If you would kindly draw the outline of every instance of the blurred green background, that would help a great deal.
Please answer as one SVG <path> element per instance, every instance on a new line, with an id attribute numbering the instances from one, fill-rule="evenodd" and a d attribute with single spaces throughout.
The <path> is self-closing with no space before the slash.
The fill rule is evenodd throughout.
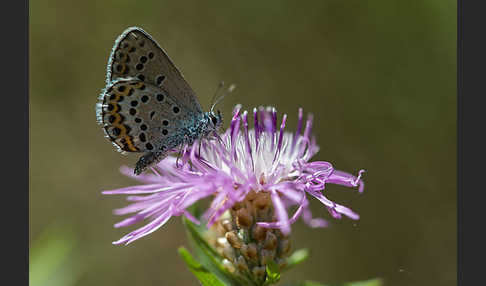
<path id="1" fill-rule="evenodd" d="M 294 1 L 109 1 L 31 0 L 30 6 L 30 220 L 31 276 L 35 276 L 35 285 L 198 285 L 195 279 L 178 256 L 176 248 L 187 243 L 182 223 L 177 217 L 155 233 L 128 246 L 115 246 L 110 243 L 135 228 L 114 229 L 112 225 L 123 218 L 112 215 L 112 209 L 126 205 L 123 196 L 101 196 L 101 190 L 132 185 L 133 181 L 119 174 L 118 167 L 125 164 L 133 166 L 137 156 L 121 156 L 105 138 L 95 119 L 95 105 L 98 95 L 105 84 L 106 63 L 115 39 L 127 27 L 137 25 L 150 33 L 168 53 L 198 95 L 202 106 L 207 107 L 219 82 L 235 83 L 238 89 L 220 105 L 227 118 L 236 102 L 249 109 L 259 105 L 274 105 L 280 113 L 288 113 L 291 127 L 295 126 L 298 106 L 315 115 L 315 133 L 321 149 L 314 159 L 329 161 L 338 169 L 353 173 L 364 167 L 366 187 L 362 195 L 345 187 L 329 186 L 326 191 L 329 198 L 350 207 L 361 215 L 360 221 L 330 220 L 331 226 L 325 229 L 311 229 L 300 222 L 293 227 L 294 248 L 309 247 L 312 255 L 304 264 L 283 275 L 283 281 L 306 279 L 329 283 L 383 277 L 387 285 L 456 285 L 456 0 L 365 1 L 360 0 Z M 330 218 L 325 209 L 313 200 L 312 206 L 315 216 Z"/>

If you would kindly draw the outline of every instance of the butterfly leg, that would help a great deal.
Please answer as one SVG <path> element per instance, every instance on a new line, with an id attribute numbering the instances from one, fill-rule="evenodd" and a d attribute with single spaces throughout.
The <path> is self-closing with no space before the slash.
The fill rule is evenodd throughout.
<path id="1" fill-rule="evenodd" d="M 176 161 L 176 168 L 180 167 L 179 166 L 178 163 L 179 159 L 182 155 L 182 151 L 184 144 L 181 144 L 179 150 Z"/>
<path id="2" fill-rule="evenodd" d="M 201 151 L 202 140 L 199 140 L 198 156 L 200 159 L 201 155 L 200 153 Z"/>
<path id="3" fill-rule="evenodd" d="M 150 166 L 159 162 L 166 157 L 167 157 L 168 153 L 166 152 L 159 151 L 157 152 L 149 152 L 140 157 L 136 164 L 134 171 L 135 174 L 138 175 L 142 173 L 144 171 Z"/>
<path id="4" fill-rule="evenodd" d="M 213 136 L 223 145 L 225 145 L 224 141 L 223 140 L 217 132 L 214 132 Z"/>

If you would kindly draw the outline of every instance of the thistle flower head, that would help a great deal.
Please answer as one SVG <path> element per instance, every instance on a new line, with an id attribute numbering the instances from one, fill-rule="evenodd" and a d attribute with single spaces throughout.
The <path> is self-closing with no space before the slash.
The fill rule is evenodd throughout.
<path id="1" fill-rule="evenodd" d="M 183 215 L 195 223 L 199 223 L 198 218 L 193 217 L 186 209 L 205 197 L 212 197 L 211 205 L 202 216 L 208 227 L 223 223 L 222 215 L 229 212 L 233 226 L 226 228 L 225 236 L 227 240 L 238 246 L 237 232 L 245 228 L 251 236 L 239 246 L 248 247 L 260 233 L 253 234 L 257 229 L 265 235 L 261 240 L 263 244 L 273 236 L 282 238 L 277 242 L 281 244 L 290 233 L 292 224 L 300 218 L 311 227 L 323 227 L 327 225 L 326 220 L 312 217 L 307 198 L 313 197 L 319 200 L 334 218 L 340 218 L 344 215 L 352 219 L 359 219 L 358 215 L 350 209 L 331 201 L 322 193 L 327 182 L 357 188 L 362 193 L 364 185 L 361 179 L 362 169 L 356 176 L 334 169 L 330 163 L 322 161 L 309 162 L 319 149 L 312 133 L 313 118 L 310 114 L 304 122 L 303 111 L 299 108 L 297 129 L 293 133 L 285 130 L 287 117 L 285 113 L 279 123 L 275 108 L 255 108 L 252 115 L 236 106 L 229 128 L 215 140 L 204 140 L 185 147 L 179 160 L 174 157 L 168 157 L 152 168 L 150 172 L 134 177 L 132 168 L 122 167 L 123 173 L 141 182 L 141 185 L 107 191 L 103 194 L 121 194 L 128 195 L 127 199 L 131 204 L 114 212 L 119 215 L 134 214 L 114 226 L 116 227 L 128 226 L 147 219 L 149 223 L 114 242 L 114 244 L 130 243 L 153 232 L 162 226 L 173 216 Z M 249 117 L 253 117 L 253 128 L 249 129 Z M 292 214 L 287 213 L 291 207 L 297 208 Z M 236 257 L 235 263 L 243 265 L 240 258 Z M 274 229 L 268 233 L 263 229 Z M 272 258 L 281 253 L 277 251 Z M 236 230 L 235 234 L 226 234 L 231 232 Z M 269 233 L 270 238 L 265 237 Z"/>

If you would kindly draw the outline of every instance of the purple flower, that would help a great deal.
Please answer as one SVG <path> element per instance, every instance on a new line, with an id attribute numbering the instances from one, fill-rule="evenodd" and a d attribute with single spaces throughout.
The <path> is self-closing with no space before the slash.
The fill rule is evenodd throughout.
<path id="1" fill-rule="evenodd" d="M 134 176 L 133 170 L 127 167 L 121 167 L 122 173 L 144 183 L 140 185 L 102 192 L 106 194 L 126 194 L 130 205 L 114 211 L 116 215 L 134 214 L 130 217 L 116 224 L 115 227 L 128 226 L 146 219 L 151 220 L 148 224 L 126 235 L 113 244 L 130 243 L 153 232 L 162 226 L 173 216 L 184 215 L 194 223 L 200 222 L 186 210 L 189 206 L 206 197 L 213 197 L 210 207 L 205 211 L 203 217 L 209 227 L 215 223 L 225 211 L 229 210 L 235 203 L 243 201 L 250 191 L 269 193 L 272 201 L 276 219 L 272 221 L 263 221 L 256 224 L 266 228 L 278 228 L 285 235 L 290 234 L 290 227 L 299 217 L 311 227 L 324 227 L 327 223 L 324 219 L 312 218 L 308 201 L 309 195 L 318 199 L 327 209 L 334 218 L 340 218 L 344 215 L 356 221 L 360 216 L 348 208 L 333 202 L 323 195 L 326 183 L 330 183 L 353 187 L 358 187 L 359 192 L 363 192 L 364 184 L 360 178 L 364 171 L 360 170 L 357 177 L 334 169 L 330 163 L 322 161 L 308 162 L 319 149 L 311 132 L 312 126 L 312 115 L 308 116 L 303 127 L 303 110 L 299 109 L 298 127 L 295 133 L 285 132 L 287 116 L 285 113 L 279 126 L 277 122 L 277 113 L 274 107 L 253 109 L 254 128 L 250 130 L 247 110 L 241 113 L 239 104 L 234 111 L 230 127 L 215 140 L 204 140 L 185 147 L 179 160 L 170 156 L 151 169 L 153 172 Z M 290 217 L 287 211 L 292 206 L 297 206 L 296 210 Z"/>

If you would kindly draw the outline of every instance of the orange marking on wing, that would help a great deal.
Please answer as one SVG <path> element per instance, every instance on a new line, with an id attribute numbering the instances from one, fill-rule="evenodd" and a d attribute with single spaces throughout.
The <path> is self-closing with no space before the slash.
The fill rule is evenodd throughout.
<path id="1" fill-rule="evenodd" d="M 127 90 L 127 96 L 131 96 L 130 91 L 134 89 L 131 87 Z"/>
<path id="2" fill-rule="evenodd" d="M 116 118 L 114 122 L 111 125 L 120 129 L 120 134 L 114 139 L 117 140 L 125 139 L 126 145 L 126 146 L 130 151 L 135 152 L 139 150 L 138 148 L 134 146 L 132 138 L 132 136 L 128 135 L 127 129 L 124 124 L 120 123 L 122 122 L 122 118 L 120 114 L 116 113 L 117 109 L 118 111 L 118 107 L 116 104 L 115 107 L 110 113 Z M 124 148 L 123 144 L 116 142 L 119 143 L 120 147 Z"/>
<path id="3" fill-rule="evenodd" d="M 123 118 L 119 113 L 120 107 L 117 103 L 121 98 L 123 96 L 129 96 L 129 93 L 132 87 L 128 88 L 124 88 L 126 89 L 121 93 L 118 89 L 114 89 L 115 98 L 114 98 L 108 102 L 115 107 L 108 113 L 116 118 L 111 125 L 114 127 L 119 128 L 120 134 L 115 137 L 110 137 L 123 149 L 127 149 L 133 152 L 139 151 L 139 149 L 134 145 L 132 136 L 128 135 L 127 128 L 123 123 L 122 125 Z M 123 138 L 125 141 L 125 145 L 120 142 Z M 136 84 L 140 87 L 141 85 Z"/>
<path id="4" fill-rule="evenodd" d="M 134 152 L 139 150 L 138 149 L 138 148 L 133 145 L 132 136 L 126 136 L 124 137 L 126 142 L 126 143 L 128 147 L 128 149 L 129 149 Z"/>
<path id="5" fill-rule="evenodd" d="M 112 114 L 115 118 L 114 122 L 112 123 L 115 125 L 121 123 L 122 119 L 121 115 L 117 113 L 116 114 Z"/>
<path id="6" fill-rule="evenodd" d="M 131 83 L 131 85 L 138 89 L 142 87 L 144 84 L 144 82 L 134 82 L 136 83 Z"/>
<path id="7" fill-rule="evenodd" d="M 134 152 L 138 151 L 138 148 L 134 146 L 132 139 L 132 136 L 128 135 L 127 129 L 124 124 L 118 123 L 117 124 L 113 124 L 113 126 L 119 128 L 120 130 L 120 134 L 114 139 L 120 147 L 125 148 L 124 144 L 118 141 L 125 139 L 126 146 L 130 151 Z"/>
<path id="8" fill-rule="evenodd" d="M 130 90 L 134 89 L 130 87 L 127 88 L 124 88 L 126 89 L 122 92 L 121 93 L 122 96 L 130 96 Z"/>

